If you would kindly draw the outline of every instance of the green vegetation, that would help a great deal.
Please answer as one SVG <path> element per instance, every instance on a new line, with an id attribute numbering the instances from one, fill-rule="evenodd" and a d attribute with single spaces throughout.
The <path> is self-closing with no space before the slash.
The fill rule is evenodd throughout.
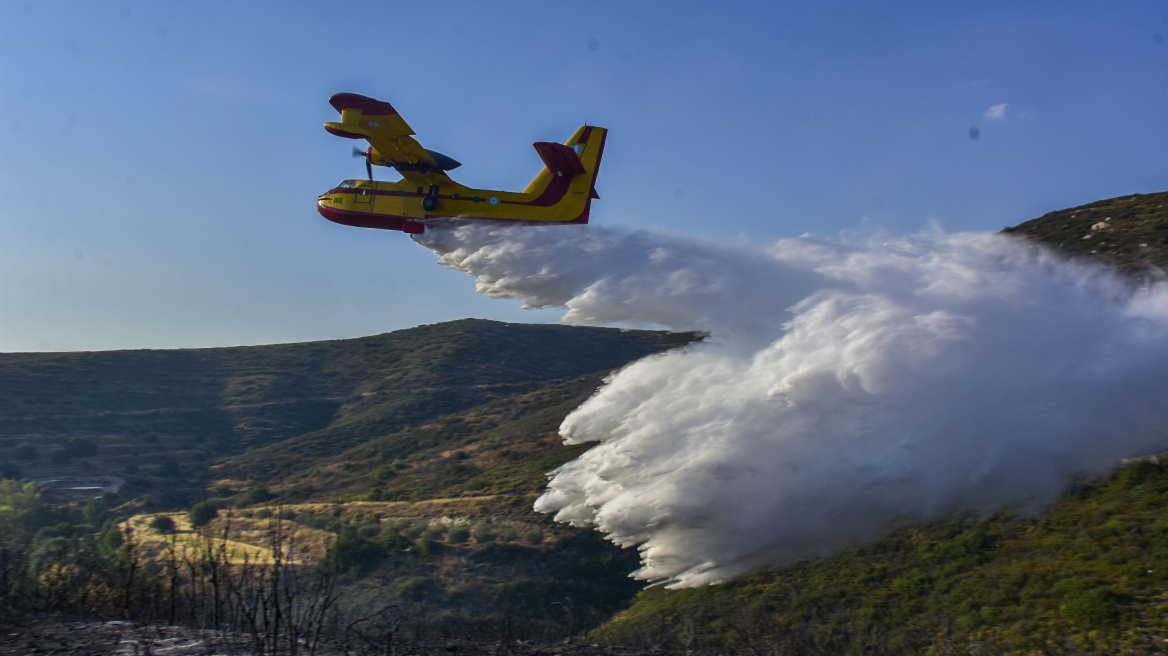
<path id="1" fill-rule="evenodd" d="M 71 437 L 66 444 L 66 449 L 71 457 L 84 458 L 92 457 L 97 455 L 98 449 L 97 445 L 93 440 L 83 437 Z"/>
<path id="2" fill-rule="evenodd" d="M 611 643 L 723 652 L 747 649 L 749 644 L 798 645 L 825 653 L 1006 653 L 1153 653 L 1168 639 L 1168 527 L 1168 464 L 1153 460 L 1132 465 L 1098 485 L 1084 485 L 1036 520 L 1004 514 L 983 520 L 956 520 L 915 527 L 876 542 L 812 563 L 805 563 L 780 571 L 761 571 L 739 581 L 701 589 L 676 591 L 654 588 L 641 592 L 634 606 L 592 634 L 592 639 Z"/>
<path id="3" fill-rule="evenodd" d="M 1007 228 L 1002 232 L 1032 238 L 1073 257 L 1106 263 L 1126 274 L 1141 278 L 1149 275 L 1153 267 L 1168 268 L 1168 192 L 1149 194 L 1138 194 L 1094 202 L 1083 206 L 1053 212 L 1011 228 Z"/>
<path id="4" fill-rule="evenodd" d="M 63 465 L 68 463 L 70 459 L 70 455 L 66 449 L 62 448 L 54 448 L 49 451 L 49 458 L 51 463 L 55 465 Z"/>
<path id="5" fill-rule="evenodd" d="M 376 610 L 396 600 L 418 630 L 470 636 L 558 639 L 601 622 L 630 598 L 638 587 L 625 576 L 635 565 L 635 553 L 621 552 L 587 531 L 554 526 L 530 507 L 548 472 L 584 449 L 563 446 L 555 431 L 564 416 L 596 390 L 606 372 L 648 354 L 690 342 L 694 335 L 553 326 L 512 325 L 472 319 L 355 340 L 233 349 L 0 355 L 0 441 L 16 456 L 15 438 L 37 434 L 34 450 L 62 449 L 70 458 L 51 473 L 83 473 L 82 461 L 90 462 L 92 474 L 121 474 L 127 486 L 101 505 L 127 514 L 187 509 L 195 530 L 217 531 L 231 523 L 232 513 L 248 513 L 256 522 L 279 518 L 336 536 L 335 566 L 346 574 L 344 600 L 357 612 Z M 401 585 L 408 599 L 394 597 L 399 584 L 419 576 L 434 585 Z M 170 534 L 185 541 L 185 521 Z"/>
<path id="6" fill-rule="evenodd" d="M 192 526 L 196 528 L 203 526 L 207 524 L 218 516 L 220 508 L 220 503 L 216 500 L 207 500 L 196 503 L 192 506 L 189 512 L 189 518 Z"/>
<path id="7" fill-rule="evenodd" d="M 273 495 L 269 491 L 267 487 L 262 485 L 258 485 L 249 489 L 244 498 L 244 504 L 253 505 L 263 503 L 272 499 Z"/>
<path id="8" fill-rule="evenodd" d="M 0 354 L 0 462 L 32 462 L 55 448 L 65 448 L 70 460 L 59 460 L 51 474 L 128 474 L 126 496 L 144 510 L 162 511 L 187 507 L 219 477 L 266 485 L 286 502 L 310 499 L 318 490 L 311 481 L 279 484 L 374 438 L 414 429 L 440 417 L 541 390 L 548 386 L 609 370 L 649 354 L 691 341 L 694 335 L 463 320 L 359 339 L 253 347 L 92 353 Z M 383 481 L 406 464 L 377 461 Z M 387 491 L 365 485 L 360 494 L 385 497 Z M 40 477 L 42 463 L 33 463 L 21 473 Z M 463 475 L 452 468 L 451 478 Z"/>
<path id="9" fill-rule="evenodd" d="M 171 517 L 164 515 L 157 515 L 149 522 L 149 528 L 153 529 L 161 533 L 174 533 L 176 526 L 174 521 Z"/>
<path id="10" fill-rule="evenodd" d="M 44 489 L 33 483 L 21 484 L 13 480 L 2 480 L 0 484 L 0 609 L 19 609 L 40 608 L 62 612 L 92 612 L 93 599 L 84 600 L 94 586 L 112 586 L 117 589 L 118 567 L 125 562 L 122 537 L 111 519 L 96 503 L 57 505 L 46 498 Z"/>
<path id="11" fill-rule="evenodd" d="M 448 532 L 448 540 L 453 544 L 459 544 L 467 542 L 469 540 L 471 533 L 470 528 L 465 524 L 459 524 L 452 527 Z"/>

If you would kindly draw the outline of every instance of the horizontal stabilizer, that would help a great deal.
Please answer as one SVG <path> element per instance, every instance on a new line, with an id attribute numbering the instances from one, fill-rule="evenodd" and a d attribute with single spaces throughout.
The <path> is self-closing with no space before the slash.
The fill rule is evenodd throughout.
<path id="1" fill-rule="evenodd" d="M 349 93 L 337 93 L 330 97 L 329 102 L 339 113 L 347 109 L 354 109 L 361 110 L 365 116 L 375 115 L 377 116 L 396 115 L 397 111 L 388 103 L 357 94 Z"/>
<path id="2" fill-rule="evenodd" d="M 561 144 L 550 142 L 536 142 L 532 144 L 549 171 L 556 175 L 569 177 L 585 173 L 585 169 L 577 154 L 573 149 Z"/>

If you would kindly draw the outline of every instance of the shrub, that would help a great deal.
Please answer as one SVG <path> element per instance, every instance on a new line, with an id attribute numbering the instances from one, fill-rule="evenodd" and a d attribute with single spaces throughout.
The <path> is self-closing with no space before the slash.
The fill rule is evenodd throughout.
<path id="1" fill-rule="evenodd" d="M 35 446 L 29 443 L 21 443 L 16 446 L 14 452 L 15 457 L 22 460 L 32 460 L 36 458 L 37 454 L 37 450 Z"/>
<path id="2" fill-rule="evenodd" d="M 66 448 L 70 456 L 75 457 L 92 457 L 96 455 L 98 451 L 98 445 L 89 438 L 81 437 L 72 437 L 67 441 Z"/>
<path id="3" fill-rule="evenodd" d="M 123 544 L 124 538 L 120 530 L 115 526 L 110 525 L 103 529 L 99 535 L 98 542 L 99 547 L 106 553 L 111 553 Z"/>
<path id="4" fill-rule="evenodd" d="M 412 524 L 402 532 L 411 539 L 417 539 L 430 528 L 430 522 L 426 520 L 421 520 Z"/>
<path id="5" fill-rule="evenodd" d="M 20 467 L 11 463 L 5 463 L 0 469 L 0 479 L 19 479 L 23 476 Z"/>
<path id="6" fill-rule="evenodd" d="M 266 486 L 258 485 L 249 489 L 244 498 L 245 504 L 252 505 L 263 503 L 272 499 L 273 495 L 269 491 Z"/>
<path id="7" fill-rule="evenodd" d="M 494 542 L 496 538 L 496 533 L 489 524 L 481 523 L 474 527 L 473 532 L 473 536 L 476 542 L 484 544 L 487 543 Z"/>
<path id="8" fill-rule="evenodd" d="M 365 539 L 354 525 L 348 524 L 342 527 L 332 551 L 337 569 L 342 572 L 356 573 L 370 569 L 374 566 L 384 557 L 385 553 L 378 544 Z"/>
<path id="9" fill-rule="evenodd" d="M 170 517 L 166 515 L 157 515 L 150 521 L 148 527 L 161 533 L 173 533 L 176 526 L 174 520 Z"/>
<path id="10" fill-rule="evenodd" d="M 255 512 L 255 517 L 259 519 L 266 519 L 271 518 L 273 513 L 270 509 L 266 508 L 261 508 Z"/>
<path id="11" fill-rule="evenodd" d="M 189 514 L 192 527 L 197 528 L 207 524 L 217 516 L 219 511 L 219 504 L 214 500 L 207 500 L 194 504 L 190 509 Z"/>
<path id="12" fill-rule="evenodd" d="M 400 552 L 404 552 L 412 546 L 410 540 L 400 533 L 398 530 L 390 528 L 383 532 L 379 541 L 379 545 L 383 552 L 387 554 Z"/>
<path id="13" fill-rule="evenodd" d="M 436 590 L 438 586 L 433 578 L 426 576 L 415 576 L 398 583 L 396 587 L 397 596 L 404 598 L 417 600 L 423 598 L 429 593 Z"/>
<path id="14" fill-rule="evenodd" d="M 544 541 L 544 534 L 540 527 L 534 526 L 524 534 L 524 540 L 533 545 L 538 545 Z"/>
<path id="15" fill-rule="evenodd" d="M 234 492 L 230 486 L 225 483 L 222 483 L 215 486 L 210 491 L 217 496 L 224 497 L 231 496 Z"/>
<path id="16" fill-rule="evenodd" d="M 68 463 L 70 459 L 70 455 L 66 449 L 62 448 L 54 448 L 49 451 L 49 457 L 52 464 L 57 465 L 63 465 Z"/>
<path id="17" fill-rule="evenodd" d="M 498 539 L 503 542 L 513 542 L 518 538 L 516 529 L 509 525 L 503 525 L 498 532 Z"/>
<path id="18" fill-rule="evenodd" d="M 453 544 L 458 544 L 466 542 L 470 536 L 470 528 L 465 524 L 456 524 L 449 529 L 447 537 L 448 541 Z"/>
<path id="19" fill-rule="evenodd" d="M 1120 597 L 1105 588 L 1096 588 L 1081 593 L 1071 599 L 1063 608 L 1068 617 L 1084 628 L 1096 629 L 1108 627 L 1116 622 L 1121 616 Z"/>
<path id="20" fill-rule="evenodd" d="M 113 491 L 106 491 L 101 496 L 102 503 L 106 506 L 109 507 L 115 506 L 119 500 L 119 496 L 117 492 Z"/>
<path id="21" fill-rule="evenodd" d="M 442 552 L 445 547 L 440 541 L 424 537 L 415 544 L 415 548 L 418 554 L 424 557 L 434 556 Z"/>
<path id="22" fill-rule="evenodd" d="M 385 481 L 396 476 L 396 470 L 393 465 L 385 464 L 387 465 L 382 465 L 377 468 L 374 473 L 376 480 L 384 482 Z"/>

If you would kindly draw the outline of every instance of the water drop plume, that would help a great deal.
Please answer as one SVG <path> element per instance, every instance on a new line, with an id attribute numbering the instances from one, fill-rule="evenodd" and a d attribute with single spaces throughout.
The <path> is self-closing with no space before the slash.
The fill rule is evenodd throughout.
<path id="1" fill-rule="evenodd" d="M 471 223 L 432 227 L 418 240 L 439 255 L 441 264 L 471 274 L 484 295 L 523 299 L 529 307 L 565 307 L 564 320 L 706 331 L 707 340 L 635 362 L 611 376 L 596 394 L 567 417 L 559 430 L 568 444 L 595 443 L 595 447 L 551 473 L 548 488 L 535 507 L 575 526 L 594 526 L 618 545 L 639 547 L 643 566 L 633 575 L 682 587 L 717 583 L 755 569 L 819 557 L 920 521 L 961 513 L 987 514 L 1007 506 L 1034 513 L 1057 498 L 1076 474 L 1102 475 L 1122 459 L 1168 449 L 1168 294 L 1162 286 L 1134 288 L 1101 268 L 1066 261 L 1030 243 L 1002 235 L 930 231 L 903 238 L 786 239 L 766 244 L 719 244 L 652 232 L 570 227 L 514 227 Z"/>

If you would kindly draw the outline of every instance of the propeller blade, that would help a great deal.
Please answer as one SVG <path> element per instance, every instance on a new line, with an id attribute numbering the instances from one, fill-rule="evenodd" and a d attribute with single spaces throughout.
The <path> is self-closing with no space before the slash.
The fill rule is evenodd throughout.
<path id="1" fill-rule="evenodd" d="M 373 172 L 370 154 L 372 147 L 363 151 L 353 146 L 352 155 L 354 158 L 358 157 L 365 158 L 367 173 L 370 181 L 373 182 Z"/>

